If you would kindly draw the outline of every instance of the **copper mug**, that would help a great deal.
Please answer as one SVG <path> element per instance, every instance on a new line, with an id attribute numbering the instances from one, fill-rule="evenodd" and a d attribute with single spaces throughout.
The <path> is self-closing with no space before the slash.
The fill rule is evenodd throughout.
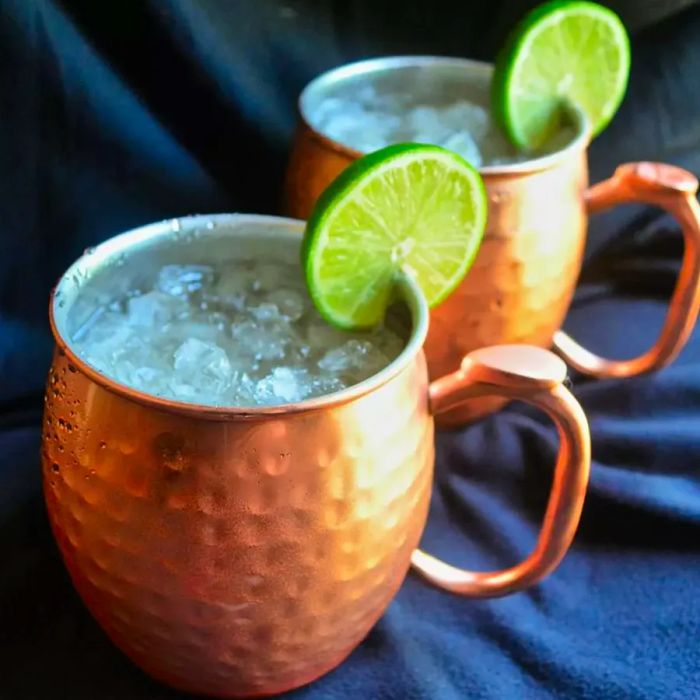
<path id="1" fill-rule="evenodd" d="M 70 346 L 76 319 L 89 306 L 82 301 L 99 279 L 103 302 L 113 291 L 134 283 L 155 260 L 202 263 L 243 254 L 297 260 L 302 222 L 250 215 L 195 216 L 136 229 L 104 242 L 72 265 L 58 283 L 49 306 L 56 347 L 47 385 L 42 450 L 44 490 L 51 526 L 70 575 L 84 602 L 117 646 L 149 674 L 179 689 L 217 697 L 259 696 L 306 684 L 339 664 L 370 630 L 397 591 L 410 565 L 434 585 L 467 596 L 499 596 L 531 586 L 554 569 L 567 551 L 579 521 L 589 474 L 590 442 L 586 417 L 563 383 L 567 369 L 560 359 L 539 347 L 509 346 L 484 349 L 468 355 L 458 370 L 429 384 L 423 348 L 430 317 L 422 296 L 408 279 L 402 283 L 402 304 L 391 312 L 390 322 L 409 339 L 401 355 L 378 374 L 346 390 L 295 404 L 274 407 L 222 408 L 183 403 L 149 395 L 112 381 L 84 362 Z M 501 571 L 477 573 L 456 568 L 416 549 L 427 518 L 434 460 L 433 416 L 473 398 L 493 395 L 520 399 L 543 409 L 557 425 L 561 443 L 548 504 L 538 542 L 526 561 Z"/>
<path id="2" fill-rule="evenodd" d="M 562 150 L 521 163 L 480 168 L 489 198 L 489 216 L 485 237 L 471 271 L 457 290 L 433 312 L 425 349 L 431 379 L 455 370 L 464 355 L 479 347 L 504 343 L 529 343 L 543 347 L 553 347 L 571 366 L 586 374 L 602 377 L 626 377 L 656 369 L 672 361 L 682 348 L 694 326 L 700 307 L 700 211 L 695 195 L 699 184 L 693 174 L 671 165 L 652 163 L 630 163 L 619 167 L 611 178 L 588 189 L 587 149 L 590 134 L 581 114 L 574 119 L 578 135 Z M 582 265 L 588 214 L 625 202 L 652 204 L 670 212 L 682 227 L 685 245 L 683 263 L 663 328 L 653 348 L 635 359 L 616 361 L 597 357 L 560 330 L 571 301 Z M 463 98 L 488 106 L 492 67 L 488 64 L 457 58 L 407 56 L 375 59 L 346 65 L 319 76 L 304 89 L 299 100 L 299 124 L 289 162 L 285 187 L 285 214 L 307 219 L 319 194 L 360 153 L 324 136 L 315 127 L 319 106 L 326 97 L 350 97 L 358 90 L 371 84 L 378 91 L 412 95 L 416 103 L 438 103 Z M 472 402 L 441 417 L 440 424 L 457 425 L 497 407 L 501 402 L 490 399 Z"/>

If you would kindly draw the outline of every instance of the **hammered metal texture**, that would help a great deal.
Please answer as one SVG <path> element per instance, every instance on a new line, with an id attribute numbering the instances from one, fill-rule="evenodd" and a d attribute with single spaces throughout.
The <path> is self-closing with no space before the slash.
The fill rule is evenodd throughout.
<path id="1" fill-rule="evenodd" d="M 153 676 L 179 689 L 216 697 L 256 696 L 278 692 L 305 684 L 336 666 L 364 637 L 383 612 L 403 580 L 427 518 L 433 462 L 433 421 L 428 412 L 427 370 L 422 352 L 384 386 L 341 405 L 298 414 L 219 420 L 156 409 L 106 390 L 70 364 L 59 348 L 55 354 L 47 386 L 42 455 L 45 496 L 52 527 L 71 577 L 88 608 L 113 640 L 132 660 Z"/>
<path id="2" fill-rule="evenodd" d="M 588 180 L 586 151 L 572 150 L 544 169 L 509 173 L 488 172 L 483 174 L 489 200 L 488 223 L 483 242 L 472 268 L 462 284 L 445 302 L 431 312 L 430 328 L 425 348 L 431 379 L 435 379 L 458 368 L 464 355 L 474 349 L 497 344 L 528 343 L 548 348 L 565 317 L 579 276 L 585 242 L 587 220 L 584 195 Z M 286 179 L 286 213 L 296 218 L 307 219 L 320 193 L 354 158 L 350 151 L 340 148 L 302 123 L 295 139 Z M 459 425 L 500 407 L 504 402 L 498 399 L 477 399 L 438 417 L 438 424 L 445 426 Z"/>
<path id="3" fill-rule="evenodd" d="M 484 239 L 472 268 L 462 283 L 445 302 L 431 311 L 430 328 L 425 347 L 431 378 L 437 378 L 458 368 L 463 357 L 473 350 L 491 345 L 525 343 L 547 348 L 551 346 L 554 333 L 561 327 L 571 302 L 580 271 L 584 249 L 587 223 L 584 195 L 587 184 L 587 164 L 585 152 L 579 152 L 562 159 L 554 166 L 544 170 L 517 175 L 485 174 L 484 179 L 489 201 L 488 221 Z M 441 425 L 453 425 L 471 420 L 503 404 L 498 399 L 469 404 L 441 416 Z"/>

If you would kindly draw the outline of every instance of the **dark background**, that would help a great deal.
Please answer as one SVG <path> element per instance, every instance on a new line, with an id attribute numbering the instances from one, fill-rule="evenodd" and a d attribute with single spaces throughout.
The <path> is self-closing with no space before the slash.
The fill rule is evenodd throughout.
<path id="1" fill-rule="evenodd" d="M 45 309 L 51 284 L 84 248 L 132 226 L 171 216 L 210 211 L 275 212 L 300 89 L 319 72 L 352 59 L 391 53 L 435 53 L 491 60 L 509 27 L 533 3 L 529 1 L 271 0 L 0 0 L 0 587 L 0 700 L 175 698 L 180 696 L 148 680 L 109 644 L 73 592 L 51 540 L 41 500 L 38 459 L 41 394 L 51 347 Z M 595 460 L 590 495 L 574 548 L 558 572 L 535 590 L 498 601 L 468 601 L 435 591 L 411 576 L 367 640 L 339 670 L 294 698 L 700 698 L 700 335 L 697 331 L 675 365 L 654 375 L 625 381 L 575 381 L 575 391 L 590 416 Z M 545 502 L 556 444 L 554 430 L 541 416 L 517 406 L 438 440 L 437 484 L 425 544 L 459 564 L 490 568 L 512 563 L 531 548 Z M 592 181 L 604 178 L 623 160 L 662 159 L 700 173 L 700 6 L 691 0 L 612 1 L 633 35 L 633 66 L 628 96 L 613 123 L 590 149 Z M 598 351 L 626 357 L 650 345 L 661 323 L 683 247 L 676 224 L 655 212 L 629 207 L 593 221 L 583 284 L 566 325 Z"/>

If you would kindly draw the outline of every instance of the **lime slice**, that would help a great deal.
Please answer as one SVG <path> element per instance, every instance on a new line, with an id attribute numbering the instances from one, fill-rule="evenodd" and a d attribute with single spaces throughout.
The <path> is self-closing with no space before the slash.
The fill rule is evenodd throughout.
<path id="1" fill-rule="evenodd" d="M 630 62 L 629 38 L 622 22 L 614 12 L 596 3 L 573 0 L 555 0 L 536 8 L 524 18 L 512 33 L 497 60 L 493 78 L 492 91 L 493 113 L 515 146 L 531 151 L 542 146 L 561 125 L 564 104 L 572 104 L 583 110 L 588 119 L 593 136 L 599 134 L 613 117 L 623 98 L 628 81 Z"/>
<path id="2" fill-rule="evenodd" d="M 460 283 L 471 265 L 478 249 L 486 223 L 487 201 L 484 186 L 479 173 L 458 155 L 436 146 L 398 144 L 371 153 L 352 164 L 328 187 L 319 199 L 307 225 L 302 250 L 302 261 L 310 294 L 321 315 L 335 326 L 347 329 L 369 328 L 381 322 L 394 294 L 398 274 L 409 274 L 416 280 L 431 307 L 438 304 Z"/>

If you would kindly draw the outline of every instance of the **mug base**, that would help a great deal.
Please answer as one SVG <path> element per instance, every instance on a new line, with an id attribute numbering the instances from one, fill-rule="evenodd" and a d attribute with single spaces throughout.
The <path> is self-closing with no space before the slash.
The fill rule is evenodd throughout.
<path id="1" fill-rule="evenodd" d="M 213 690 L 198 684 L 191 684 L 149 672 L 137 663 L 145 672 L 155 680 L 176 690 L 195 696 L 223 700 L 255 700 L 277 696 L 280 694 L 295 690 L 312 683 L 334 670 L 350 655 L 357 645 L 354 645 L 340 654 L 329 664 L 324 665 L 321 670 L 317 669 L 310 673 L 290 681 L 258 690 L 243 690 L 237 691 Z"/>

